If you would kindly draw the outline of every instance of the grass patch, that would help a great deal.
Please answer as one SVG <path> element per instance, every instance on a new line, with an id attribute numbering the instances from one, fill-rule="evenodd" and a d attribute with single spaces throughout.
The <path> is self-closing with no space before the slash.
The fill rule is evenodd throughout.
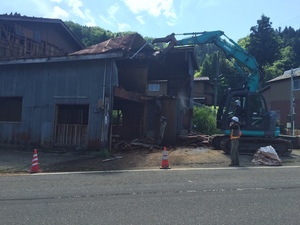
<path id="1" fill-rule="evenodd" d="M 101 149 L 103 150 L 99 150 L 99 151 L 94 153 L 95 156 L 98 157 L 106 158 L 110 156 L 110 151 L 107 149 Z"/>

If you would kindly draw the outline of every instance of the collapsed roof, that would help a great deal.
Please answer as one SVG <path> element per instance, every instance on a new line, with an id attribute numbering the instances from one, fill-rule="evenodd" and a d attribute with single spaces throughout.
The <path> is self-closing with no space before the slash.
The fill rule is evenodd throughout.
<path id="1" fill-rule="evenodd" d="M 109 39 L 109 40 L 96 44 L 79 51 L 69 54 L 72 55 L 93 54 L 105 53 L 108 52 L 121 50 L 127 52 L 136 52 L 140 50 L 142 47 L 143 51 L 143 52 L 148 51 L 154 51 L 154 50 L 146 41 L 140 34 L 136 33 L 128 35 L 127 35 Z"/>

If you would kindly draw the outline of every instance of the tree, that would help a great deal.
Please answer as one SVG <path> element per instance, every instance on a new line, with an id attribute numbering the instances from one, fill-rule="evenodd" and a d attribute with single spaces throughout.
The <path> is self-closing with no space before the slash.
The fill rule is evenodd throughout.
<path id="1" fill-rule="evenodd" d="M 280 60 L 275 61 L 272 65 L 266 66 L 264 67 L 265 75 L 265 80 L 270 80 L 284 73 L 285 70 L 289 70 L 297 67 L 296 60 L 296 55 L 291 46 L 287 46 L 287 47 L 280 49 L 281 55 L 281 56 Z"/>
<path id="2" fill-rule="evenodd" d="M 246 45 L 248 52 L 255 57 L 259 65 L 263 66 L 268 64 L 272 64 L 275 60 L 279 58 L 280 54 L 279 49 L 279 44 L 274 30 L 271 25 L 270 18 L 263 15 L 262 15 L 260 20 L 257 20 L 258 25 L 251 27 L 250 32 L 251 30 L 249 44 Z"/>
<path id="3" fill-rule="evenodd" d="M 194 107 L 193 112 L 193 117 L 194 129 L 199 132 L 210 135 L 214 134 L 219 133 L 218 129 L 216 127 L 216 119 L 214 111 L 210 108 L 205 106 L 201 107 Z"/>
<path id="4" fill-rule="evenodd" d="M 95 27 L 83 26 L 79 24 L 75 23 L 71 21 L 66 21 L 64 22 L 72 32 L 84 45 L 86 47 L 100 43 L 109 39 L 115 37 L 115 34 L 109 31 L 108 31 L 96 26 Z"/>
<path id="5" fill-rule="evenodd" d="M 296 67 L 300 65 L 300 30 L 295 30 L 291 27 L 285 27 L 283 31 L 282 32 L 278 32 L 278 36 L 280 37 L 281 41 L 281 48 L 285 48 L 289 46 L 293 49 L 292 50 L 294 53 L 295 54 L 293 59 L 292 60 L 295 65 L 294 66 Z"/>
<path id="6" fill-rule="evenodd" d="M 201 76 L 205 76 L 210 78 L 210 79 L 214 78 L 216 74 L 217 58 L 217 52 L 212 53 L 214 54 L 209 55 L 207 54 L 203 62 L 200 72 Z"/>
<path id="7" fill-rule="evenodd" d="M 249 46 L 250 40 L 250 36 L 246 36 L 246 37 L 239 39 L 237 43 L 239 43 L 237 44 L 243 48 L 243 49 L 247 49 L 248 44 Z"/>

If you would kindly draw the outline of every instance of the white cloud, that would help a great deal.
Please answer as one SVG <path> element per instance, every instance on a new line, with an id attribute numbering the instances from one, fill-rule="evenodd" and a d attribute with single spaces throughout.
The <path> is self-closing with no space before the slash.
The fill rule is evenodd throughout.
<path id="1" fill-rule="evenodd" d="M 86 26 L 90 27 L 94 27 L 98 25 L 94 22 L 92 21 L 88 21 L 90 22 L 86 22 L 85 25 Z"/>
<path id="2" fill-rule="evenodd" d="M 143 16 L 137 16 L 136 18 L 139 22 L 141 24 L 145 24 L 145 22 L 143 18 Z"/>
<path id="3" fill-rule="evenodd" d="M 170 26 L 174 27 L 176 24 L 176 23 L 171 21 L 167 21 L 167 24 Z"/>
<path id="4" fill-rule="evenodd" d="M 130 25 L 125 23 L 118 23 L 118 29 L 120 32 L 129 31 L 130 29 Z"/>
<path id="5" fill-rule="evenodd" d="M 46 18 L 51 18 L 53 13 L 51 7 L 48 3 L 48 2 L 41 1 L 37 0 L 32 0 L 28 3 L 27 1 L 26 6 L 24 5 L 23 7 L 18 4 L 18 7 L 22 8 L 26 10 L 27 9 L 29 13 L 24 13 L 24 15 L 29 16 L 38 16 Z M 29 9 L 27 8 L 30 4 L 30 8 Z M 26 2 L 24 1 L 23 1 L 24 3 Z"/>
<path id="6" fill-rule="evenodd" d="M 85 15 L 84 14 L 81 10 L 80 7 L 84 6 L 83 5 L 83 3 L 79 0 L 68 0 L 68 7 L 69 5 L 72 9 L 72 13 L 73 13 L 77 16 L 78 16 L 83 19 L 85 19 Z"/>
<path id="7" fill-rule="evenodd" d="M 204 8 L 208 8 L 212 7 L 217 6 L 221 3 L 220 2 L 219 0 L 201 0 L 199 1 L 198 2 L 198 6 L 196 7 Z"/>
<path id="8" fill-rule="evenodd" d="M 111 20 L 107 17 L 100 15 L 99 14 L 99 18 L 106 24 L 107 24 L 111 25 L 112 24 Z"/>
<path id="9" fill-rule="evenodd" d="M 118 12 L 119 8 L 118 4 L 114 4 L 112 5 L 106 10 L 107 16 L 99 15 L 99 17 L 104 23 L 109 25 L 113 25 L 114 21 L 116 18 L 115 19 L 115 14 Z"/>
<path id="10" fill-rule="evenodd" d="M 115 18 L 115 15 L 119 9 L 119 6 L 116 4 L 112 5 L 107 9 L 107 11 L 109 18 Z"/>
<path id="11" fill-rule="evenodd" d="M 52 15 L 49 17 L 54 18 L 67 18 L 69 17 L 69 13 L 57 6 L 55 6 L 52 11 Z"/>
<path id="12" fill-rule="evenodd" d="M 63 1 L 61 0 L 49 0 L 52 2 L 61 3 Z"/>
<path id="13" fill-rule="evenodd" d="M 85 8 L 82 1 L 80 0 L 67 0 L 67 4 L 71 9 L 71 13 L 76 16 L 79 17 L 85 21 L 87 22 L 82 22 L 87 26 L 96 26 L 95 18 L 93 16 L 92 12 L 89 8 Z M 51 0 L 54 1 L 62 1 L 60 0 Z M 84 12 L 83 10 L 84 8 Z"/>
<path id="14" fill-rule="evenodd" d="M 96 26 L 95 18 L 94 18 L 90 9 L 86 9 L 85 12 L 86 19 L 89 21 L 84 24 L 87 26 Z"/>
<path id="15" fill-rule="evenodd" d="M 167 18 L 171 18 L 176 19 L 176 15 L 173 4 L 173 0 L 146 0 L 142 1 L 138 0 L 123 0 L 124 2 L 129 8 L 133 13 L 137 14 L 144 11 L 148 12 L 148 14 L 153 16 L 156 17 L 160 16 L 162 14 Z"/>

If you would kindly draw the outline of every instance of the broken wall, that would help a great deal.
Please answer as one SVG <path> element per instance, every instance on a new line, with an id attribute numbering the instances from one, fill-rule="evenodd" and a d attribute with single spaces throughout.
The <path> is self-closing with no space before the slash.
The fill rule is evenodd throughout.
<path id="1" fill-rule="evenodd" d="M 147 84 L 148 68 L 146 67 L 130 67 L 126 68 L 122 67 L 120 68 L 119 69 L 119 83 L 121 87 L 128 91 L 135 92 L 142 94 L 146 93 Z"/>

